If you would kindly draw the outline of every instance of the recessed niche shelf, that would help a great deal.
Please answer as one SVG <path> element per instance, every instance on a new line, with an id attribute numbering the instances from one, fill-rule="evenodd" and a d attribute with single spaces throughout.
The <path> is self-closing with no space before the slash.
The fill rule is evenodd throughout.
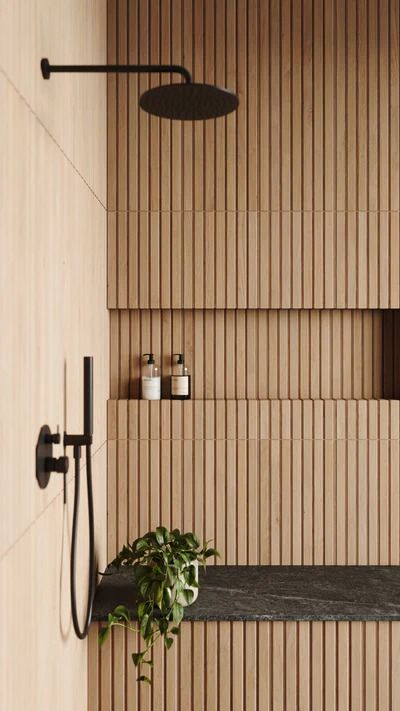
<path id="1" fill-rule="evenodd" d="M 163 397 L 169 397 L 169 378 L 172 352 L 184 350 L 192 376 L 192 399 L 400 399 L 400 310 L 251 310 L 153 310 L 111 311 L 111 397 L 139 399 L 140 385 L 141 352 L 153 351 L 161 367 L 163 376 Z"/>

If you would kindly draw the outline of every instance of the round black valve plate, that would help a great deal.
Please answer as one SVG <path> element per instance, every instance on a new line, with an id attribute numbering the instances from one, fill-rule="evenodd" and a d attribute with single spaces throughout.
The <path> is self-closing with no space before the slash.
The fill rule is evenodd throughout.
<path id="1" fill-rule="evenodd" d="M 41 427 L 36 447 L 36 476 L 39 486 L 43 489 L 47 487 L 50 478 L 51 472 L 46 470 L 46 459 L 52 457 L 53 449 L 53 445 L 50 440 L 51 432 L 49 426 L 45 425 Z"/>

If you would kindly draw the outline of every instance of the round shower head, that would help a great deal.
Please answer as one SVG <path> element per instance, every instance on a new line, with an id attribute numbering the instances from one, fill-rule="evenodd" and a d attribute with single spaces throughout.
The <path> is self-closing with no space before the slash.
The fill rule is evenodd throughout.
<path id="1" fill-rule="evenodd" d="M 141 95 L 139 103 L 142 109 L 149 113 L 158 117 L 181 120 L 204 120 L 224 116 L 236 110 L 239 104 L 238 96 L 229 91 L 212 85 L 190 82 L 161 85 L 150 89 Z"/>

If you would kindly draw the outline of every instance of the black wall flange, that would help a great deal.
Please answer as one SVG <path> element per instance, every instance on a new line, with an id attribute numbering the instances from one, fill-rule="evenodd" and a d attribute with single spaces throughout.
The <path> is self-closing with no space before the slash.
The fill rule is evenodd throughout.
<path id="1" fill-rule="evenodd" d="M 52 472 L 67 474 L 69 466 L 69 457 L 63 456 L 56 458 L 53 457 L 53 444 L 60 444 L 61 438 L 59 433 L 52 433 L 48 425 L 43 425 L 40 431 L 36 447 L 36 477 L 39 485 L 42 489 L 47 487 Z"/>

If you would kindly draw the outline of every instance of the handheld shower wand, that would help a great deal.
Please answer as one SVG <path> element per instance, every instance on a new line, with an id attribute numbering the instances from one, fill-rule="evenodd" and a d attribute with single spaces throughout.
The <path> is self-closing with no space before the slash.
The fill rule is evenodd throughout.
<path id="1" fill-rule="evenodd" d="M 70 574 L 71 609 L 73 624 L 76 635 L 82 640 L 87 636 L 92 614 L 93 601 L 96 587 L 96 571 L 94 541 L 94 514 L 92 480 L 91 449 L 93 434 L 93 357 L 84 357 L 84 386 L 83 390 L 84 400 L 84 430 L 83 435 L 72 435 L 64 433 L 63 443 L 64 447 L 73 446 L 73 454 L 75 462 L 75 478 L 74 501 L 71 543 Z M 86 613 L 83 628 L 80 628 L 77 614 L 76 593 L 76 553 L 78 520 L 80 496 L 80 471 L 81 449 L 84 445 L 86 454 L 86 472 L 88 507 L 89 533 L 89 584 Z"/>

